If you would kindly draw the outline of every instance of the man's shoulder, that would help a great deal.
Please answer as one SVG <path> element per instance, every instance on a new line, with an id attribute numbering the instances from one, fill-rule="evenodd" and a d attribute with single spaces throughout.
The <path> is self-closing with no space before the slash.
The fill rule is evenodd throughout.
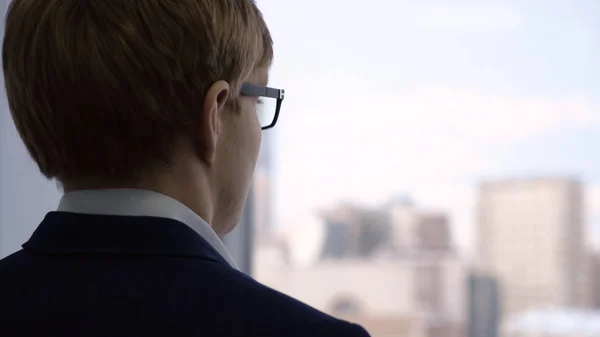
<path id="1" fill-rule="evenodd" d="M 360 326 L 332 317 L 300 301 L 262 284 L 250 277 L 222 263 L 193 258 L 125 259 L 114 259 L 39 255 L 22 250 L 0 261 L 0 295 L 6 295 L 9 302 L 19 307 L 24 298 L 14 295 L 14 289 L 21 289 L 31 303 L 35 303 L 36 310 L 44 310 L 32 294 L 39 293 L 41 289 L 51 289 L 60 294 L 61 301 L 52 305 L 80 306 L 83 298 L 91 298 L 95 304 L 93 310 L 96 314 L 116 315 L 115 311 L 121 312 L 146 312 L 151 314 L 158 309 L 168 309 L 170 319 L 180 321 L 184 317 L 197 317 L 184 324 L 177 325 L 182 332 L 197 330 L 233 337 L 242 333 L 255 336 L 310 336 L 327 337 L 331 336 L 368 337 L 368 333 Z M 130 298 L 123 307 L 116 309 L 108 304 Z M 164 317 L 151 325 L 160 330 L 161 322 L 170 320 Z M 144 279 L 143 283 L 132 283 L 132 279 Z M 30 306 L 22 309 L 28 312 L 32 310 Z M 81 277 L 87 279 L 86 283 L 80 282 Z"/>
<path id="2" fill-rule="evenodd" d="M 21 267 L 26 267 L 28 262 L 27 260 L 28 258 L 27 254 L 23 250 L 19 250 L 3 258 L 0 258 L 0 273 L 7 275 L 11 275 Z"/>
<path id="3" fill-rule="evenodd" d="M 269 326 L 269 330 L 276 330 L 281 329 L 281 333 L 290 336 L 302 335 L 327 336 L 369 337 L 369 335 L 363 328 L 355 324 L 335 318 L 312 307 L 298 300 L 269 287 L 234 269 L 219 267 L 220 272 L 215 274 L 215 282 L 223 282 L 228 290 L 228 295 L 223 299 L 235 302 L 230 304 L 237 309 L 246 313 L 245 320 L 258 331 L 263 331 L 262 326 Z"/>

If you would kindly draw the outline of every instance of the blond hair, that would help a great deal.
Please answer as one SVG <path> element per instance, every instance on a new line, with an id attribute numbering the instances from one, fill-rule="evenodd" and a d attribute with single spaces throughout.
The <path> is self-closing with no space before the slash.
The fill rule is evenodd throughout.
<path id="1" fill-rule="evenodd" d="M 9 107 L 16 126 L 30 154 L 46 177 L 68 182 L 90 179 L 114 182 L 128 182 L 157 163 L 169 163 L 178 140 L 189 135 L 197 123 L 195 116 L 210 85 L 219 80 L 228 81 L 232 88 L 230 99 L 235 100 L 241 81 L 255 69 L 268 66 L 273 56 L 271 36 L 259 10 L 252 0 L 13 0 L 7 14 L 3 50 L 3 67 Z"/>

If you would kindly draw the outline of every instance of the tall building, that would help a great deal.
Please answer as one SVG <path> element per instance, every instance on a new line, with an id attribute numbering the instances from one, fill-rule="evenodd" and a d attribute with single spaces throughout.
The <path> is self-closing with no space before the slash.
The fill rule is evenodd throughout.
<path id="1" fill-rule="evenodd" d="M 479 266 L 484 273 L 497 279 L 500 285 L 503 319 L 536 308 L 569 307 L 581 307 L 584 302 L 578 289 L 586 279 L 582 266 L 585 259 L 582 186 L 578 181 L 566 178 L 547 178 L 485 182 L 481 184 L 478 209 L 479 227 Z"/>
<path id="2" fill-rule="evenodd" d="M 344 205 L 324 215 L 325 225 L 325 240 L 321 254 L 321 259 L 367 258 L 387 247 L 391 231 L 390 224 L 389 214 L 382 210 L 376 210 L 363 208 L 350 205 Z"/>
<path id="3" fill-rule="evenodd" d="M 411 203 L 401 201 L 389 203 L 387 207 L 391 217 L 392 231 L 392 239 L 396 248 L 400 251 L 423 251 L 447 253 L 452 251 L 452 241 L 451 232 L 447 215 L 443 213 L 423 210 Z"/>
<path id="4" fill-rule="evenodd" d="M 252 194 L 249 196 L 254 199 L 254 215 L 257 235 L 269 235 L 264 233 L 273 226 L 273 178 L 274 174 L 273 167 L 273 144 L 275 136 L 273 132 L 268 132 L 263 134 L 262 144 L 257 161 L 252 189 Z"/>
<path id="5" fill-rule="evenodd" d="M 421 212 L 419 218 L 419 222 L 416 229 L 417 243 L 417 249 L 421 250 L 436 251 L 449 251 L 452 249 L 451 244 L 451 236 L 448 219 L 446 214 L 433 212 Z"/>
<path id="6" fill-rule="evenodd" d="M 339 258 L 364 257 L 362 258 L 385 255 L 404 255 L 417 254 L 421 252 L 440 254 L 453 253 L 451 234 L 447 214 L 423 210 L 404 200 L 394 200 L 384 207 L 373 209 L 352 205 L 341 205 L 324 214 L 325 230 L 325 242 L 321 256 L 322 259 Z"/>
<path id="7" fill-rule="evenodd" d="M 584 270 L 584 277 L 582 279 L 582 284 L 579 288 L 579 296 L 582 300 L 582 305 L 586 308 L 594 309 L 596 310 L 600 309 L 600 257 L 597 252 L 590 252 L 585 257 L 581 266 Z"/>
<path id="8" fill-rule="evenodd" d="M 468 293 L 469 312 L 468 317 L 468 337 L 498 337 L 500 329 L 500 290 L 497 282 L 494 278 L 473 273 L 469 276 Z"/>

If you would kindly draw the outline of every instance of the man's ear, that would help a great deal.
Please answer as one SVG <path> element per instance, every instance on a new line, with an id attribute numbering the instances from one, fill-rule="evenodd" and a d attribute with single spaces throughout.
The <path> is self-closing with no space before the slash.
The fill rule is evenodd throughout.
<path id="1" fill-rule="evenodd" d="M 221 119 L 219 115 L 225 107 L 229 98 L 230 92 L 230 85 L 225 81 L 216 81 L 207 91 L 200 115 L 198 121 L 196 135 L 197 142 L 196 149 L 199 158 L 209 166 L 213 164 L 216 152 L 218 138 L 221 132 Z"/>

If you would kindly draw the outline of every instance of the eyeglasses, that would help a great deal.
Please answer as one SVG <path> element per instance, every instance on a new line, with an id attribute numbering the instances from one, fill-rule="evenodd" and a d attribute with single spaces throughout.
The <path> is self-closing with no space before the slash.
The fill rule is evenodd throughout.
<path id="1" fill-rule="evenodd" d="M 246 83 L 241 86 L 240 92 L 242 95 L 253 96 L 257 96 L 259 97 L 257 109 L 257 113 L 262 131 L 274 127 L 277 122 L 282 102 L 285 96 L 285 91 L 282 89 L 278 89 Z"/>

